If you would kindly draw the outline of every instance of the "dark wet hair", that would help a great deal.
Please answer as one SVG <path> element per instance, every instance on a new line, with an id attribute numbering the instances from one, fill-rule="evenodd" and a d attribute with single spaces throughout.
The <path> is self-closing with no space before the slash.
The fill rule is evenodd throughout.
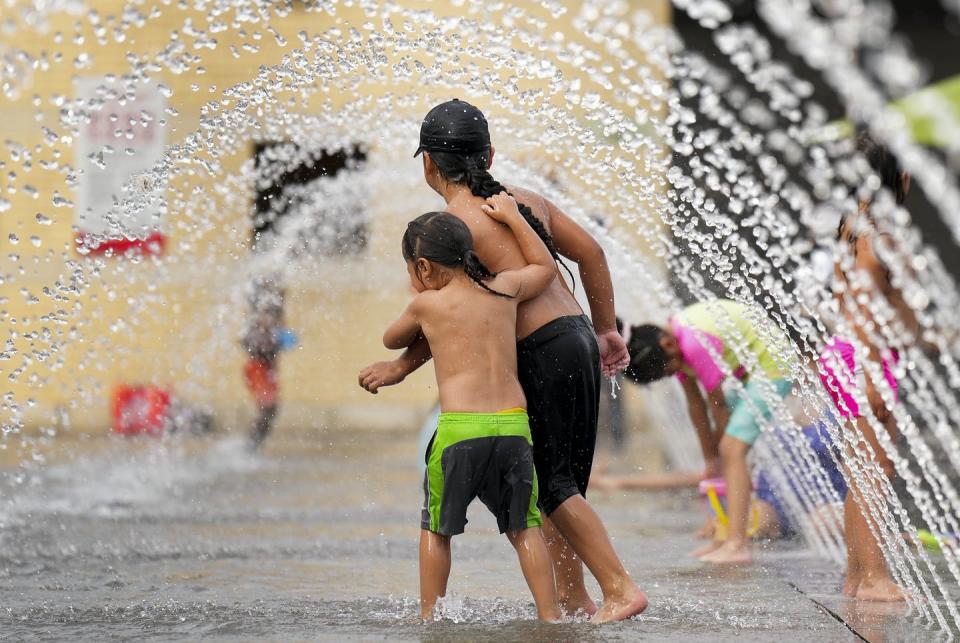
<path id="1" fill-rule="evenodd" d="M 893 193 L 898 204 L 902 204 L 906 196 L 906 184 L 904 180 L 904 172 L 896 156 L 886 147 L 873 138 L 868 130 L 864 129 L 858 132 L 856 140 L 857 151 L 864 155 L 871 167 L 881 179 L 881 183 Z"/>
<path id="2" fill-rule="evenodd" d="M 627 378 L 639 384 L 645 384 L 661 379 L 666 376 L 667 356 L 660 342 L 664 332 L 661 327 L 651 324 L 646 324 L 631 327 L 630 337 L 627 347 L 631 357 L 629 365 L 624 373 Z"/>
<path id="3" fill-rule="evenodd" d="M 488 198 L 500 193 L 509 191 L 489 173 L 490 157 L 489 149 L 469 154 L 428 151 L 429 155 L 443 177 L 450 182 L 467 186 L 475 197 Z M 545 244 L 554 260 L 564 268 L 576 284 L 573 273 L 560 257 L 553 240 L 542 221 L 535 216 L 530 206 L 517 201 L 518 208 L 522 216 Z"/>
<path id="4" fill-rule="evenodd" d="M 906 182 L 904 178 L 904 172 L 897 158 L 888 148 L 877 141 L 870 133 L 867 128 L 859 129 L 856 135 L 856 150 L 864 155 L 873 171 L 877 173 L 881 181 L 881 185 L 891 191 L 895 198 L 897 204 L 902 204 L 906 196 Z M 849 216 L 843 216 L 837 227 L 837 239 L 842 241 L 845 228 L 851 224 Z M 846 241 L 855 257 L 857 252 L 856 247 L 858 236 L 856 230 L 852 230 Z M 862 214 L 872 227 L 877 223 L 868 208 Z"/>
<path id="5" fill-rule="evenodd" d="M 489 288 L 485 281 L 497 276 L 484 265 L 474 250 L 472 236 L 469 229 L 464 222 L 448 212 L 429 212 L 418 217 L 409 223 L 402 239 L 402 254 L 406 261 L 416 263 L 417 259 L 423 258 L 449 268 L 462 267 L 466 275 L 488 292 L 502 297 L 511 298 L 511 296 Z"/>

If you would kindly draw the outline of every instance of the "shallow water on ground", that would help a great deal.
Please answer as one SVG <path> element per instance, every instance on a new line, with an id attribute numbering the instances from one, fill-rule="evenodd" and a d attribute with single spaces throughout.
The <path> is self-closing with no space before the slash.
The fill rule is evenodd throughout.
<path id="1" fill-rule="evenodd" d="M 579 622 L 552 626 L 538 623 L 513 553 L 481 505 L 473 505 L 466 534 L 455 539 L 451 591 L 443 622 L 425 626 L 417 622 L 417 546 L 420 494 L 414 438 L 403 434 L 324 433 L 274 435 L 263 454 L 249 456 L 238 439 L 217 437 L 149 442 L 105 437 L 83 447 L 83 454 L 35 472 L 15 485 L 9 473 L 0 486 L 0 639 L 191 639 L 448 640 L 464 637 L 473 640 L 617 641 L 644 638 L 659 640 L 795 639 L 829 641 L 859 640 L 841 620 L 872 627 L 870 640 L 902 640 L 929 636 L 898 607 L 863 611 L 839 596 L 840 575 L 837 569 L 788 544 L 759 552 L 757 564 L 745 569 L 709 569 L 683 555 L 697 544 L 690 535 L 702 519 L 695 496 L 687 492 L 599 495 L 594 499 L 628 568 L 651 598 L 651 607 L 640 619 L 601 627 Z"/>

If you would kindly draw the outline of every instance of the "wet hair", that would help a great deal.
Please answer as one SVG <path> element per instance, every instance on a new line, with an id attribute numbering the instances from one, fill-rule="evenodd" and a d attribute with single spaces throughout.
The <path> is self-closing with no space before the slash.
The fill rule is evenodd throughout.
<path id="1" fill-rule="evenodd" d="M 408 224 L 402 240 L 402 253 L 405 260 L 412 263 L 422 258 L 449 268 L 462 267 L 466 275 L 488 292 L 506 298 L 512 298 L 511 296 L 492 289 L 484 282 L 497 276 L 484 265 L 474 250 L 472 236 L 469 229 L 464 222 L 448 212 L 429 212 L 418 217 Z"/>
<path id="2" fill-rule="evenodd" d="M 904 172 L 896 156 L 886 147 L 873 138 L 868 130 L 863 129 L 858 132 L 856 140 L 856 148 L 868 161 L 871 167 L 880 178 L 883 186 L 887 188 L 894 194 L 897 204 L 902 204 L 906 196 L 906 183 L 904 179 Z"/>
<path id="3" fill-rule="evenodd" d="M 489 149 L 471 154 L 427 151 L 430 157 L 443 177 L 450 182 L 467 186 L 475 197 L 488 198 L 500 193 L 509 191 L 489 173 L 490 155 Z M 575 283 L 573 273 L 561 258 L 557 250 L 552 237 L 541 220 L 536 217 L 529 206 L 518 201 L 517 206 L 522 216 L 545 244 L 554 260 L 565 269 Z"/>
<path id="4" fill-rule="evenodd" d="M 624 373 L 627 378 L 638 384 L 646 384 L 666 377 L 667 356 L 660 341 L 665 332 L 661 327 L 651 324 L 645 324 L 631 327 L 630 338 L 627 346 L 630 356 L 630 363 Z"/>
<path id="5" fill-rule="evenodd" d="M 906 196 L 906 182 L 904 178 L 904 172 L 897 158 L 888 148 L 877 141 L 866 128 L 861 128 L 856 135 L 856 150 L 866 158 L 871 168 L 881 178 L 881 185 L 891 191 L 895 198 L 897 204 L 902 204 Z M 857 242 L 859 235 L 856 229 L 852 229 L 846 240 L 847 245 L 855 257 L 857 253 Z M 853 224 L 850 217 L 844 215 L 837 226 L 837 240 L 842 240 L 845 228 Z M 876 221 L 868 208 L 865 212 L 860 213 L 871 226 L 876 226 Z M 889 268 L 886 274 L 889 280 L 890 274 Z"/>

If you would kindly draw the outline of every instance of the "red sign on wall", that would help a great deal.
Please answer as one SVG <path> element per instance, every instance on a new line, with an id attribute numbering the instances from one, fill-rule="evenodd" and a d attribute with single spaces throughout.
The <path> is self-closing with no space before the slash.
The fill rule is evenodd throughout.
<path id="1" fill-rule="evenodd" d="M 77 93 L 90 117 L 76 140 L 78 180 L 75 216 L 77 250 L 82 253 L 121 254 L 133 251 L 155 254 L 163 251 L 165 243 L 162 227 L 164 190 L 152 177 L 152 170 L 163 154 L 164 144 L 163 128 L 159 125 L 164 109 L 164 98 L 155 85 L 137 84 L 133 93 L 115 80 L 88 78 L 77 82 Z"/>

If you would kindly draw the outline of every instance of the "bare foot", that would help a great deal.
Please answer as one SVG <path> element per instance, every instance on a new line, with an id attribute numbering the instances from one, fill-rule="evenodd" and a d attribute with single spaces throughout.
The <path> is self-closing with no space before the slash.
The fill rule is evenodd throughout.
<path id="1" fill-rule="evenodd" d="M 848 570 L 842 592 L 844 596 L 851 597 L 851 598 L 856 596 L 857 590 L 862 581 L 862 576 L 859 570 Z"/>
<path id="2" fill-rule="evenodd" d="M 648 607 L 648 600 L 644 592 L 635 587 L 622 597 L 605 599 L 601 608 L 591 618 L 591 623 L 603 623 L 624 620 L 640 614 Z"/>
<path id="3" fill-rule="evenodd" d="M 589 596 L 585 595 L 578 598 L 570 597 L 566 598 L 562 597 L 558 597 L 558 603 L 563 614 L 572 618 L 592 617 L 598 610 L 597 606 Z"/>
<path id="4" fill-rule="evenodd" d="M 722 541 L 712 541 L 688 553 L 688 557 L 695 558 L 700 558 L 713 552 L 722 546 L 725 543 Z"/>
<path id="5" fill-rule="evenodd" d="M 711 553 L 701 557 L 700 560 L 707 563 L 722 565 L 729 565 L 748 564 L 752 562 L 752 552 L 748 543 L 735 543 L 728 541 Z"/>
<path id="6" fill-rule="evenodd" d="M 867 577 L 863 579 L 856 591 L 856 600 L 888 602 L 897 602 L 904 601 L 906 597 L 900 587 L 888 576 L 885 575 L 881 577 Z"/>
<path id="7" fill-rule="evenodd" d="M 711 518 L 707 518 L 705 522 L 695 534 L 695 537 L 701 539 L 712 539 L 715 532 L 715 526 L 713 521 Z"/>

